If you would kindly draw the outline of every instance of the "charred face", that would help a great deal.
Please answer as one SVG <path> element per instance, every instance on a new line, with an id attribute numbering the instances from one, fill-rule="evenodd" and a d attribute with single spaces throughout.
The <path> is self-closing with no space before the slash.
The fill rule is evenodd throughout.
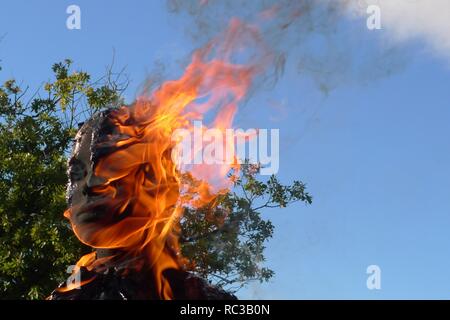
<path id="1" fill-rule="evenodd" d="M 108 151 L 104 142 L 111 138 L 111 136 L 114 131 L 114 127 L 108 120 L 108 111 L 97 114 L 81 126 L 75 138 L 73 150 L 68 162 L 68 173 L 67 198 L 68 204 L 72 211 L 71 217 L 72 223 L 79 227 L 89 224 L 91 230 L 97 227 L 99 228 L 110 220 L 112 216 L 111 208 L 108 208 L 109 198 L 108 193 L 103 192 L 108 183 L 108 179 L 95 173 L 95 168 L 99 158 Z"/>
<path id="2" fill-rule="evenodd" d="M 76 136 L 72 154 L 68 163 L 68 171 L 69 181 L 67 189 L 67 198 L 69 207 L 64 214 L 70 221 L 73 231 L 79 240 L 85 244 L 98 249 L 117 249 L 121 254 L 134 257 L 144 255 L 149 267 L 157 278 L 158 290 L 164 296 L 170 297 L 170 288 L 166 286 L 162 272 L 167 269 L 179 269 L 176 235 L 172 230 L 183 210 L 177 204 L 179 197 L 179 182 L 175 165 L 171 157 L 173 144 L 170 138 L 170 132 L 153 120 L 151 112 L 143 112 L 124 106 L 119 109 L 110 110 L 95 115 L 82 126 Z"/>
<path id="3" fill-rule="evenodd" d="M 68 172 L 67 199 L 69 208 L 64 214 L 70 221 L 75 235 L 84 243 L 96 248 L 126 248 L 136 246 L 136 243 L 147 241 L 144 230 L 149 229 L 156 230 L 155 234 L 162 232 L 165 220 L 156 217 L 157 214 L 163 215 L 171 211 L 178 197 L 178 190 L 174 184 L 174 180 L 164 182 L 160 179 L 156 181 L 153 166 L 160 164 L 161 155 L 153 152 L 152 135 L 147 139 L 141 139 L 132 120 L 127 121 L 128 109 L 124 106 L 120 111 L 114 110 L 109 110 L 96 114 L 80 127 L 75 138 L 73 150 L 68 162 Z M 160 206 L 160 194 L 170 197 L 170 201 L 161 202 L 168 207 Z M 170 152 L 164 152 L 162 161 L 169 161 Z"/>

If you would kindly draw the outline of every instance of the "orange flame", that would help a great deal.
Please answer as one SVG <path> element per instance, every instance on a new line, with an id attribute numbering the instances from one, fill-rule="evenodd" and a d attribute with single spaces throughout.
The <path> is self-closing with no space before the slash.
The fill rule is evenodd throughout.
<path id="1" fill-rule="evenodd" d="M 158 294 L 161 299 L 172 299 L 173 294 L 168 281 L 163 274 L 164 270 L 171 268 L 180 269 L 182 265 L 177 238 L 177 226 L 185 205 L 196 207 L 211 201 L 220 190 L 228 188 L 230 183 L 226 176 L 231 168 L 238 168 L 238 164 L 209 165 L 201 164 L 179 169 L 172 159 L 172 151 L 175 145 L 171 138 L 172 132 L 181 128 L 193 131 L 192 120 L 202 120 L 208 112 L 213 112 L 217 115 L 209 126 L 223 131 L 227 128 L 231 128 L 238 105 L 246 95 L 254 78 L 263 68 L 268 56 L 256 28 L 242 23 L 237 20 L 232 20 L 229 29 L 222 35 L 195 52 L 183 75 L 177 80 L 167 81 L 151 94 L 140 96 L 132 106 L 120 108 L 113 113 L 114 124 L 122 139 L 114 143 L 117 150 L 100 158 L 95 168 L 95 175 L 107 178 L 107 182 L 97 192 L 108 195 L 109 207 L 114 208 L 116 215 L 126 217 L 117 222 L 106 226 L 99 231 L 83 230 L 72 223 L 75 234 L 83 242 L 95 248 L 118 248 L 139 254 L 145 254 L 151 266 Z M 181 176 L 183 171 L 203 180 L 196 190 L 197 196 L 190 196 L 187 189 L 183 194 Z M 263 54 L 249 64 L 232 62 L 233 55 L 248 47 L 257 48 L 256 51 Z M 91 267 L 95 265 L 96 261 L 93 255 L 82 257 L 77 265 Z M 64 214 L 71 220 L 71 209 Z"/>

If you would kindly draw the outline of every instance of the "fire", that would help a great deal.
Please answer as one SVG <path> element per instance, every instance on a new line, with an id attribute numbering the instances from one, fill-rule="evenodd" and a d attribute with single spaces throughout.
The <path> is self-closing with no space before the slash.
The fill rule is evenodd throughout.
<path id="1" fill-rule="evenodd" d="M 224 130 L 231 127 L 239 104 L 246 95 L 255 76 L 260 73 L 266 60 L 260 57 L 253 63 L 241 63 L 233 62 L 233 55 L 240 52 L 248 46 L 259 47 L 263 46 L 256 28 L 244 24 L 234 19 L 225 33 L 194 53 L 191 62 L 179 79 L 165 82 L 154 92 L 140 96 L 132 106 L 125 106 L 113 112 L 112 119 L 121 139 L 114 142 L 116 147 L 115 151 L 100 158 L 95 168 L 95 174 L 108 180 L 94 192 L 107 196 L 109 206 L 115 209 L 117 215 L 126 217 L 90 235 L 88 240 L 82 235 L 85 231 L 72 224 L 75 233 L 79 239 L 90 246 L 97 248 L 119 248 L 136 255 L 145 255 L 152 269 L 154 278 L 148 281 L 154 281 L 160 299 L 172 299 L 173 295 L 170 285 L 164 274 L 164 270 L 183 268 L 183 261 L 180 256 L 177 235 L 177 227 L 185 206 L 200 206 L 213 200 L 216 195 L 231 186 L 226 174 L 239 166 L 235 164 L 213 165 L 194 165 L 188 168 L 178 168 L 172 158 L 172 151 L 176 145 L 171 138 L 172 133 L 179 128 L 193 130 L 192 120 L 203 120 L 206 114 L 214 113 L 215 117 L 208 127 Z M 195 178 L 201 178 L 201 182 L 194 190 L 183 187 L 182 174 L 187 172 Z M 92 269 L 101 262 L 92 254 L 81 258 L 77 265 Z M 71 220 L 71 208 L 64 213 Z M 268 52 L 265 47 L 261 52 Z"/>

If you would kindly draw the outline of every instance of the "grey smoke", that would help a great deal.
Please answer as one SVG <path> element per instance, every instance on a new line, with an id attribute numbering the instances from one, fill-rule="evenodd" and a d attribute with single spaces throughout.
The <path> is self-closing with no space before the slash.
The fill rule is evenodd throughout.
<path id="1" fill-rule="evenodd" d="M 198 47 L 225 28 L 232 17 L 236 17 L 248 23 L 258 24 L 264 39 L 275 52 L 272 65 L 262 82 L 267 88 L 275 84 L 287 66 L 296 69 L 300 77 L 306 77 L 317 83 L 317 88 L 326 94 L 343 84 L 365 84 L 390 75 L 402 69 L 409 59 L 406 49 L 396 42 L 386 40 L 382 37 L 368 31 L 366 27 L 365 18 L 362 14 L 367 6 L 364 1 L 349 0 L 230 0 L 167 0 L 167 7 L 172 14 L 186 22 L 186 33 Z M 264 20 L 263 16 L 272 13 L 274 18 Z"/>

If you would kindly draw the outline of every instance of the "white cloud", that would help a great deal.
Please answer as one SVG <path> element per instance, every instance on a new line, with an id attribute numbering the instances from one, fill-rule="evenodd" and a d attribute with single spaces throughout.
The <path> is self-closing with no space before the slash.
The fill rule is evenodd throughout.
<path id="1" fill-rule="evenodd" d="M 359 14 L 367 16 L 366 9 L 368 5 L 373 4 L 379 5 L 381 9 L 381 17 L 382 27 L 394 40 L 401 41 L 405 41 L 420 38 L 438 53 L 445 56 L 450 59 L 450 0 L 347 0 L 342 0 Z"/>

